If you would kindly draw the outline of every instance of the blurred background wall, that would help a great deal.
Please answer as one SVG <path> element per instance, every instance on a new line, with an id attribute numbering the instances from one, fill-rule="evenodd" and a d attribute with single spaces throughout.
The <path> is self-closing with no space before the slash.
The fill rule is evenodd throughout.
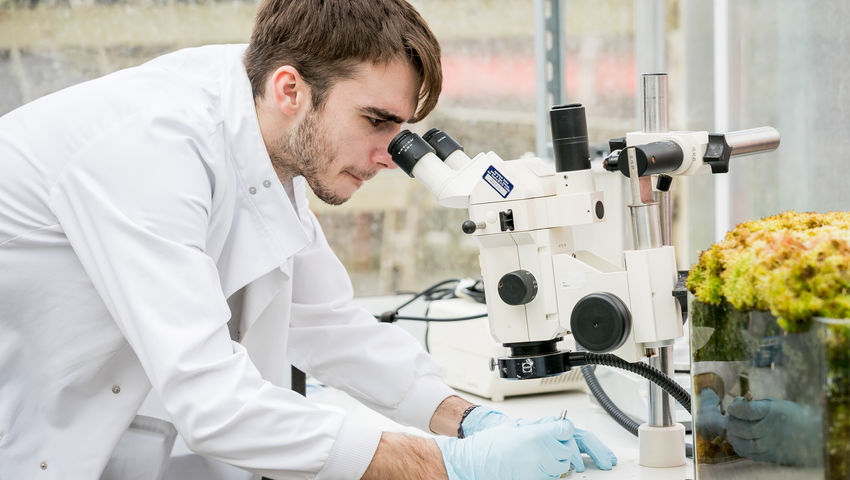
<path id="1" fill-rule="evenodd" d="M 850 209 L 850 181 L 843 146 L 847 141 L 850 55 L 845 25 L 850 19 L 850 3 L 840 0 L 596 0 L 560 0 L 563 29 L 565 99 L 587 107 L 590 142 L 604 145 L 608 139 L 639 129 L 637 102 L 639 73 L 636 35 L 649 7 L 662 12 L 660 51 L 664 69 L 669 73 L 670 129 L 717 130 L 773 125 L 783 134 L 778 152 L 734 160 L 728 175 L 682 179 L 674 183 L 674 234 L 681 269 L 695 262 L 697 254 L 738 222 L 790 209 L 810 212 Z M 72 84 L 136 64 L 178 48 L 211 43 L 242 43 L 248 41 L 256 4 L 250 1 L 106 0 L 0 0 L 0 113 Z M 444 92 L 435 113 L 410 129 L 421 133 L 435 125 L 453 135 L 470 155 L 491 150 L 508 160 L 535 151 L 536 94 L 534 1 L 528 0 L 414 0 L 443 44 Z M 426 190 L 398 171 L 384 171 L 341 207 L 329 207 L 315 200 L 311 203 L 336 251 L 349 270 L 358 296 L 419 289 L 450 276 L 479 277 L 476 246 L 460 229 L 466 212 L 437 207 Z"/>

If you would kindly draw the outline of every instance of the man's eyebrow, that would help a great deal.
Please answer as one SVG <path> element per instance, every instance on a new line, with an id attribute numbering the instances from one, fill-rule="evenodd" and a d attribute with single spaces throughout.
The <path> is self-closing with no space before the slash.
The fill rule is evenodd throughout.
<path id="1" fill-rule="evenodd" d="M 386 110 L 376 107 L 366 106 L 368 107 L 361 107 L 362 112 L 380 120 L 391 121 L 400 124 L 404 123 L 407 121 L 396 115 Z"/>

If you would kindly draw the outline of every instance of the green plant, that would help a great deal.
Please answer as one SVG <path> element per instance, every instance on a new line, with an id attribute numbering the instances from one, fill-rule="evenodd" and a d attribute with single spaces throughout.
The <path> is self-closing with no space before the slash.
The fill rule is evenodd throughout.
<path id="1" fill-rule="evenodd" d="M 768 310 L 777 317 L 780 325 L 789 333 L 808 330 L 812 317 L 850 318 L 850 212 L 816 213 L 787 212 L 759 220 L 742 223 L 729 232 L 723 240 L 702 253 L 696 266 L 692 269 L 687 282 L 688 289 L 702 302 L 717 306 L 728 302 L 741 312 L 753 310 Z"/>

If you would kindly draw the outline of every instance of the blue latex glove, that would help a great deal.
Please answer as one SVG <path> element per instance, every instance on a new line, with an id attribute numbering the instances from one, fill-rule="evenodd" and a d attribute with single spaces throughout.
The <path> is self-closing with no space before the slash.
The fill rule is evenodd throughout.
<path id="1" fill-rule="evenodd" d="M 519 425 L 522 420 L 515 420 L 508 416 L 502 413 L 485 406 L 478 406 L 469 412 L 461 424 L 462 429 L 465 437 L 468 437 L 487 429 L 507 424 Z"/>
<path id="2" fill-rule="evenodd" d="M 581 429 L 576 428 L 573 439 L 580 453 L 587 454 L 592 460 L 597 468 L 601 470 L 611 470 L 613 466 L 617 464 L 617 459 L 613 452 L 606 446 L 592 433 Z M 583 472 L 584 468 L 583 461 L 576 466 L 576 472 Z"/>
<path id="3" fill-rule="evenodd" d="M 820 417 L 810 410 L 790 401 L 772 399 L 748 401 L 738 396 L 727 409 L 727 439 L 738 454 L 751 459 L 788 465 L 800 466 L 818 464 L 822 459 L 822 425 Z"/>
<path id="4" fill-rule="evenodd" d="M 712 388 L 707 388 L 699 392 L 697 400 L 696 425 L 697 433 L 699 436 L 709 441 L 721 435 L 726 428 L 726 417 L 721 413 L 720 400 L 716 392 Z"/>
<path id="5" fill-rule="evenodd" d="M 508 480 L 512 479 L 535 480 L 547 480 L 559 478 L 573 467 L 578 468 L 583 466 L 580 454 L 573 438 L 575 431 L 572 423 L 567 420 L 520 426 L 508 424 L 491 428 L 462 439 L 447 437 L 435 437 L 436 442 L 442 453 L 449 480 Z"/>
<path id="6" fill-rule="evenodd" d="M 489 429 L 504 425 L 521 426 L 550 423 L 558 421 L 554 416 L 543 417 L 532 421 L 528 421 L 521 419 L 514 419 L 500 412 L 484 406 L 478 406 L 469 413 L 462 423 L 465 438 Z M 575 456 L 580 460 L 580 453 L 587 454 L 593 461 L 597 468 L 601 470 L 610 470 L 617 462 L 616 456 L 593 434 L 587 431 L 576 428 L 570 447 L 579 453 Z M 573 465 L 578 472 L 584 472 L 583 461 L 579 461 Z"/>

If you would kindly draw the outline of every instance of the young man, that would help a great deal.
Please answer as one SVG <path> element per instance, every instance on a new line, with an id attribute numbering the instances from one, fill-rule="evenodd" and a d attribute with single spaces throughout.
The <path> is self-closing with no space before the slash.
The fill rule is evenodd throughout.
<path id="1" fill-rule="evenodd" d="M 413 8 L 402 0 L 267 0 L 260 8 L 250 46 L 211 46 L 180 51 L 40 99 L 0 118 L 0 323 L 0 478 L 98 479 L 151 387 L 189 447 L 195 452 L 274 479 L 557 478 L 571 468 L 583 469 L 580 452 L 589 453 L 600 468 L 611 468 L 615 457 L 589 434 L 575 429 L 568 420 L 546 419 L 526 425 L 460 399 L 441 381 L 439 370 L 412 338 L 351 305 L 352 286 L 305 202 L 306 184 L 325 202 L 339 205 L 382 168 L 395 168 L 385 150 L 402 123 L 422 119 L 436 104 L 441 82 L 438 42 Z M 285 387 L 287 361 L 395 420 L 451 437 L 462 430 L 469 438 L 421 438 L 382 432 L 318 407 Z"/>

